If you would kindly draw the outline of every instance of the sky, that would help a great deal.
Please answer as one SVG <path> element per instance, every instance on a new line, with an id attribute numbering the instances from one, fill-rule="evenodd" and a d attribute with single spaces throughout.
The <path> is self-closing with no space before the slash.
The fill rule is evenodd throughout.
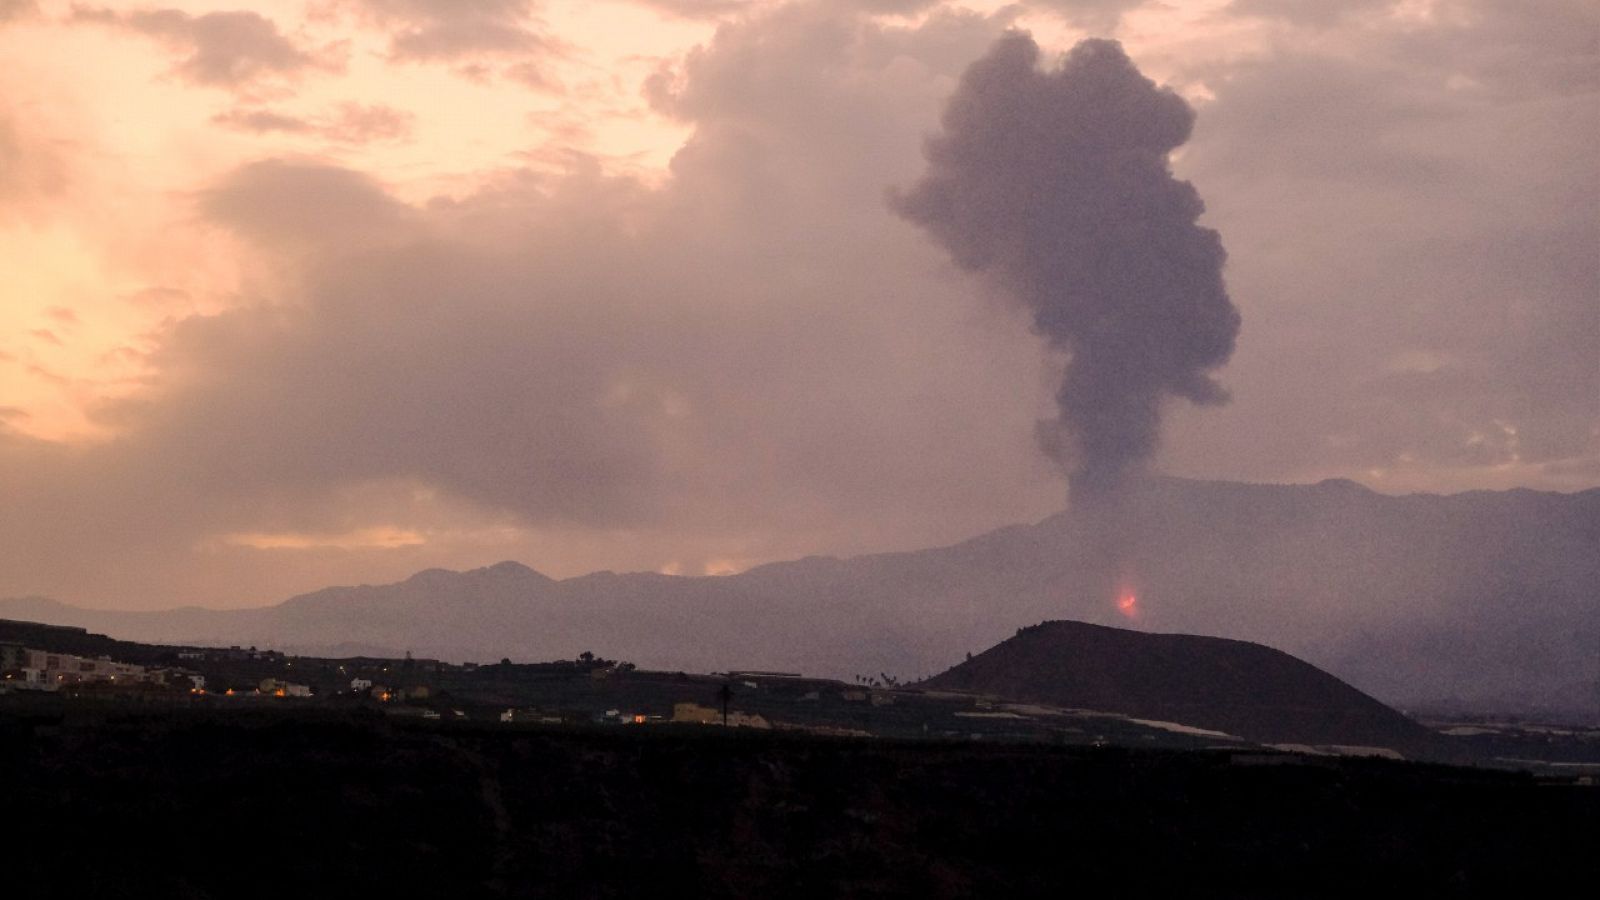
<path id="1" fill-rule="evenodd" d="M 1008 293 L 961 265 L 892 203 L 925 174 L 924 148 L 965 69 L 1013 29 L 1031 33 L 1047 68 L 1084 37 L 1115 38 L 1136 66 L 1194 108 L 1193 135 L 1169 156 L 1174 175 L 1191 183 L 1227 253 L 1223 276 L 1242 323 L 1232 360 L 1214 373 L 1230 403 L 1167 406 L 1155 464 L 1170 474 L 1268 483 L 1350 478 L 1387 493 L 1600 486 L 1600 8 L 1587 0 L 1031 0 L 1017 4 L 948 0 L 307 0 L 126 3 L 0 0 L 0 468 L 0 593 L 122 609 L 258 605 L 329 584 L 393 581 L 425 567 L 467 568 L 512 558 L 559 577 L 600 569 L 719 575 L 777 559 L 921 548 L 1048 515 L 1065 506 L 1066 481 L 1035 439 L 1066 362 Z"/>

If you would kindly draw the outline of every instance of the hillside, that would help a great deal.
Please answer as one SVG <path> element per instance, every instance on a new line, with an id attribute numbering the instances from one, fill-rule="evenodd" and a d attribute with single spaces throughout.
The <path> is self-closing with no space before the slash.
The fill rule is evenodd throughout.
<path id="1" fill-rule="evenodd" d="M 155 642 L 254 644 L 312 653 L 347 645 L 455 659 L 565 659 L 587 648 L 654 668 L 704 671 L 743 667 L 791 670 L 841 678 L 887 672 L 907 679 L 929 676 L 1033 622 L 1065 618 L 1161 631 L 1211 634 L 1277 646 L 1392 704 L 1445 703 L 1477 710 L 1552 710 L 1594 719 L 1600 633 L 1600 489 L 1567 495 L 1526 491 L 1387 497 L 1350 482 L 1273 486 L 1161 479 L 1145 484 L 1121 519 L 1121 553 L 1139 586 L 1139 619 L 1123 618 L 1103 577 L 1107 522 L 1086 511 L 1068 511 L 1035 524 L 1007 527 L 949 547 L 846 559 L 806 558 L 717 579 L 603 572 L 557 582 L 515 562 L 464 572 L 431 570 L 394 585 L 330 588 L 271 607 L 225 612 L 189 608 L 159 613 L 101 612 L 35 599 L 0 601 L 0 616 L 83 626 L 122 638 Z"/>
<path id="2" fill-rule="evenodd" d="M 857 741 L 700 728 L 558 730 L 409 723 L 353 714 L 119 715 L 92 712 L 0 718 L 0 791 L 11 814 L 30 824 L 11 837 L 8 873 L 15 883 L 47 883 L 61 895 L 223 897 L 247 896 L 702 897 L 1064 896 L 1084 892 L 1218 896 L 1364 896 L 1381 886 L 1419 896 L 1510 896 L 1551 893 L 1561 879 L 1594 877 L 1595 789 L 1538 784 L 1531 776 L 1365 759 L 1329 759 L 1293 765 L 1250 765 L 1260 755 L 946 742 Z"/>
<path id="3" fill-rule="evenodd" d="M 1258 742 L 1383 747 L 1411 754 L 1439 746 L 1440 739 L 1426 728 L 1302 660 L 1260 644 L 1193 635 L 1150 634 L 1071 621 L 1053 621 L 1021 629 L 1015 636 L 921 684 L 925 688 L 980 693 L 1010 700 L 1121 713 L 1136 718 L 1174 722 L 1220 731 Z"/>

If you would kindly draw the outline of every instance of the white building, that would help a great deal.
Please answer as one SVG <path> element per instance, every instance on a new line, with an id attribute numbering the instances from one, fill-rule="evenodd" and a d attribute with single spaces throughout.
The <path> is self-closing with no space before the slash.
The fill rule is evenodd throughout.
<path id="1" fill-rule="evenodd" d="M 292 683 L 272 678 L 266 678 L 259 684 L 259 693 L 279 697 L 287 697 L 308 698 L 312 696 L 311 688 L 307 685 Z"/>
<path id="2" fill-rule="evenodd" d="M 35 670 L 40 672 L 43 681 L 58 685 L 102 682 L 127 684 L 162 682 L 165 672 L 152 672 L 141 666 L 113 661 L 105 657 L 93 658 L 33 649 L 27 649 L 28 659 L 23 671 Z"/>

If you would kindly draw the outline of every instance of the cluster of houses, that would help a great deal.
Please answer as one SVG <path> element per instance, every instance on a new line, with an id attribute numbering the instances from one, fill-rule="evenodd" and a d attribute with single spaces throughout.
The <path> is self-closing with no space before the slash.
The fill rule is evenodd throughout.
<path id="1" fill-rule="evenodd" d="M 266 678 L 261 681 L 257 689 L 257 693 L 264 695 L 276 697 L 291 697 L 308 698 L 312 696 L 312 689 L 308 685 L 289 682 L 274 678 Z"/>
<path id="2" fill-rule="evenodd" d="M 367 696 L 380 702 L 388 703 L 392 702 L 397 703 L 430 699 L 432 692 L 427 685 L 418 685 L 407 688 L 395 688 L 376 683 L 371 678 L 357 677 L 350 680 L 350 693 Z"/>
<path id="3" fill-rule="evenodd" d="M 19 643 L 0 642 L 0 691 L 41 691 L 52 692 L 85 686 L 134 689 L 153 688 L 203 694 L 207 693 L 207 681 L 204 675 L 181 668 L 146 666 L 114 660 L 107 656 L 91 657 L 31 648 Z M 269 678 L 262 681 L 253 693 L 277 697 L 310 697 L 312 693 L 310 686 Z M 179 658 L 200 658 L 198 653 L 184 653 Z M 237 691 L 229 689 L 226 693 L 233 696 Z"/>
<path id="4" fill-rule="evenodd" d="M 670 721 L 677 723 L 689 723 L 726 725 L 730 727 L 750 727 L 760 729 L 769 729 L 773 726 L 764 716 L 730 709 L 725 718 L 722 711 L 690 702 L 680 702 L 674 704 L 673 714 Z"/>
<path id="5" fill-rule="evenodd" d="M 343 660 L 296 668 L 298 660 L 274 651 L 251 648 L 180 648 L 170 656 L 173 666 L 139 665 L 102 656 L 93 657 L 35 649 L 14 639 L 0 642 L 0 691 L 55 691 L 109 693 L 209 694 L 206 676 L 182 667 L 186 664 L 205 671 L 217 683 L 211 688 L 220 697 L 294 700 L 338 696 L 380 703 L 390 715 L 441 718 L 436 702 L 450 696 L 424 684 L 413 684 L 406 673 L 430 665 L 436 674 L 441 666 L 429 660 L 416 665 L 410 658 L 394 672 L 406 681 L 385 683 L 391 670 L 387 660 Z M 821 700 L 821 685 L 799 685 L 797 673 L 734 671 L 721 674 L 727 679 L 722 703 L 676 702 L 668 715 L 658 706 L 646 713 L 619 709 L 583 709 L 580 702 L 559 710 L 531 707 L 506 709 L 497 717 L 504 723 L 566 724 L 587 721 L 602 724 L 694 724 L 760 729 L 788 729 L 802 726 L 773 721 L 762 714 L 731 708 L 732 692 L 754 692 L 773 682 L 790 682 L 783 694 L 801 705 Z M 838 695 L 845 702 L 876 706 L 894 702 L 891 693 L 850 687 Z M 586 673 L 598 681 L 632 669 L 631 664 L 595 664 Z M 466 719 L 464 710 L 445 710 L 444 714 Z M 467 673 L 481 667 L 467 664 L 461 668 Z M 308 667 L 301 680 L 290 680 Z"/>
<path id="6" fill-rule="evenodd" d="M 175 668 L 151 667 L 115 661 L 107 657 L 88 657 L 31 648 L 15 643 L 0 643 L 0 690 L 30 690 L 55 691 L 65 687 L 87 685 L 126 687 L 153 686 L 204 691 L 205 676 Z"/>
<path id="7" fill-rule="evenodd" d="M 147 666 L 113 660 L 107 656 L 90 657 L 54 651 L 35 649 L 16 642 L 0 642 L 0 693 L 12 691 L 55 691 L 86 686 L 107 689 L 157 689 L 207 694 L 206 676 L 183 668 Z M 384 703 L 428 700 L 431 693 L 427 686 L 392 688 L 358 676 L 350 681 L 350 691 Z M 315 693 L 310 685 L 273 677 L 263 678 L 253 689 L 230 687 L 220 692 L 228 696 L 259 696 L 279 698 L 310 698 Z M 236 648 L 183 651 L 177 657 L 202 663 L 220 660 L 234 662 L 269 660 L 279 655 L 272 651 Z"/>
<path id="8" fill-rule="evenodd" d="M 768 729 L 774 726 L 762 715 L 730 710 L 725 720 L 722 711 L 690 702 L 675 703 L 672 716 L 644 713 L 631 713 L 615 708 L 593 713 L 590 719 L 594 724 L 641 725 L 672 723 L 687 723 Z M 570 720 L 558 713 L 536 708 L 509 708 L 500 713 L 499 719 L 502 723 L 535 724 L 563 724 Z"/>
<path id="9" fill-rule="evenodd" d="M 425 700 L 431 697 L 431 689 L 421 685 L 408 688 L 393 688 L 375 683 L 369 678 L 355 677 L 350 682 L 350 693 L 368 696 L 377 701 L 386 703 Z M 255 693 L 265 696 L 295 698 L 308 698 L 313 696 L 312 686 L 269 677 L 260 682 Z"/>

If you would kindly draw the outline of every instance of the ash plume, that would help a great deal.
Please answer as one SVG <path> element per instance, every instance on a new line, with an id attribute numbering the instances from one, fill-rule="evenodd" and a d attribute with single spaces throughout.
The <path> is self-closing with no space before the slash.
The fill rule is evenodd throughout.
<path id="1" fill-rule="evenodd" d="M 1218 233 L 1195 223 L 1205 208 L 1193 186 L 1172 176 L 1167 155 L 1188 139 L 1195 115 L 1183 98 L 1143 76 L 1114 40 L 1084 40 L 1053 71 L 1039 68 L 1039 48 L 1028 34 L 1013 32 L 999 39 L 987 55 L 969 67 L 943 113 L 942 131 L 926 142 L 927 172 L 911 189 L 890 193 L 893 211 L 926 229 L 962 268 L 984 274 L 1032 312 L 1034 329 L 1068 360 L 1056 398 L 1060 418 L 1040 424 L 1040 443 L 1070 477 L 1074 492 L 1111 490 L 1148 462 L 1158 444 L 1161 403 L 1170 395 L 1199 404 L 1223 404 L 1228 394 L 1209 374 L 1229 360 L 1241 322 L 1223 283 L 1224 250 Z"/>

